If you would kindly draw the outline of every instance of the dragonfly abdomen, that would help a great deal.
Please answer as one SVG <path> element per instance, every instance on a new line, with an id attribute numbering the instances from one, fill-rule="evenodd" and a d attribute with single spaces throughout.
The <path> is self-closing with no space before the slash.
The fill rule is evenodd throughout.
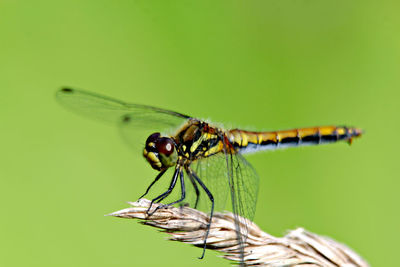
<path id="1" fill-rule="evenodd" d="M 324 126 L 322 127 L 302 128 L 289 130 L 265 132 L 254 132 L 235 129 L 228 132 L 228 138 L 235 148 L 244 153 L 255 152 L 261 150 L 275 149 L 295 146 L 310 145 L 316 145 L 341 141 L 347 141 L 351 144 L 352 139 L 361 135 L 362 129 L 340 126 L 341 127 L 333 126 Z"/>

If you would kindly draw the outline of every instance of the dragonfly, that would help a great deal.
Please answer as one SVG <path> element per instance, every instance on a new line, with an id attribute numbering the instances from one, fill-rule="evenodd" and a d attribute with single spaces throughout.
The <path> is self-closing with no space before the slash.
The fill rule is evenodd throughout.
<path id="1" fill-rule="evenodd" d="M 300 128 L 288 130 L 255 132 L 239 129 L 227 129 L 197 118 L 169 110 L 147 105 L 129 103 L 87 91 L 64 88 L 56 92 L 56 99 L 64 106 L 82 115 L 117 125 L 123 137 L 127 143 L 136 149 L 141 149 L 143 156 L 151 166 L 158 173 L 140 198 L 148 194 L 151 188 L 166 174 L 168 170 L 172 170 L 168 189 L 152 199 L 148 212 L 149 217 L 159 208 L 163 208 L 176 204 L 185 204 L 197 209 L 201 199 L 208 211 L 209 220 L 204 237 L 204 243 L 200 245 L 203 249 L 200 258 L 204 257 L 207 244 L 207 240 L 214 212 L 218 210 L 226 209 L 226 203 L 230 202 L 229 207 L 234 215 L 237 239 L 237 244 L 240 249 L 241 264 L 244 264 L 244 243 L 247 230 L 246 222 L 242 218 L 252 220 L 254 216 L 259 186 L 259 178 L 255 170 L 243 155 L 260 151 L 310 145 L 317 145 L 342 141 L 351 143 L 353 139 L 362 135 L 363 131 L 359 128 L 340 126 L 329 126 Z M 164 204 L 165 199 L 171 195 L 178 182 L 180 186 L 180 195 L 175 200 Z M 152 203 L 164 203 L 155 209 L 151 211 Z"/>

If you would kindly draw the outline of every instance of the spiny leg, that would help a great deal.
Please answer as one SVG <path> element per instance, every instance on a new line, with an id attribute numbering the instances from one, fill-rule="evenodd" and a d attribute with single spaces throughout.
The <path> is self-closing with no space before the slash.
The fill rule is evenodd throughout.
<path id="1" fill-rule="evenodd" d="M 210 200 L 212 204 L 211 207 L 210 217 L 210 221 L 208 225 L 207 224 L 207 228 L 204 241 L 203 251 L 201 257 L 199 257 L 199 259 L 203 259 L 205 254 L 206 246 L 207 239 L 209 234 L 212 221 L 213 214 L 214 210 L 214 198 L 212 194 L 201 180 L 194 171 L 189 168 L 188 167 L 188 171 L 192 174 L 195 179 L 200 185 L 206 193 Z"/>
<path id="2" fill-rule="evenodd" d="M 149 191 L 153 185 L 157 182 L 166 171 L 168 169 L 164 169 L 166 170 L 163 170 L 158 174 L 154 180 L 148 187 L 143 195 L 139 197 L 139 199 L 143 198 Z"/>
<path id="3" fill-rule="evenodd" d="M 185 186 L 184 181 L 183 171 L 180 170 L 180 174 L 181 192 L 181 198 L 179 200 L 163 205 L 161 205 L 155 208 L 155 211 L 154 209 L 153 213 L 158 210 L 158 209 L 167 207 L 175 204 L 180 202 L 184 200 L 186 196 L 186 190 Z"/>
<path id="4" fill-rule="evenodd" d="M 200 193 L 199 189 L 198 189 L 197 185 L 192 176 L 189 172 L 188 175 L 188 176 L 194 188 L 196 195 L 196 199 L 194 207 L 194 209 L 196 209 L 198 204 Z"/>
<path id="5" fill-rule="evenodd" d="M 175 187 L 178 176 L 179 171 L 180 173 L 180 168 L 177 168 L 175 171 L 169 187 L 166 191 L 157 197 L 153 199 L 152 200 L 150 205 L 147 211 L 148 216 L 149 215 L 151 215 L 155 212 L 154 211 L 150 213 L 149 212 L 151 208 L 153 203 L 155 202 L 157 203 L 161 201 L 167 197 L 172 191 L 174 188 Z"/>

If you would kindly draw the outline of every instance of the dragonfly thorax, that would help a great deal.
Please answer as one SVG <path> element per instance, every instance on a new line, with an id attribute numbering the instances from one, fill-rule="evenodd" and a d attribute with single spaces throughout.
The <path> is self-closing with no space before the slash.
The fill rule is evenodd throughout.
<path id="1" fill-rule="evenodd" d="M 216 154 L 222 152 L 223 148 L 223 143 L 224 133 L 220 129 L 212 127 L 206 122 L 194 119 L 190 119 L 178 132 L 174 138 L 176 142 L 177 146 L 177 150 L 180 157 L 190 162 Z"/>
<path id="2" fill-rule="evenodd" d="M 159 171 L 166 169 L 175 165 L 177 161 L 178 156 L 175 147 L 175 143 L 172 138 L 168 137 L 164 137 L 159 134 L 161 133 L 153 133 L 147 138 L 145 147 L 143 151 L 143 155 L 153 168 Z"/>

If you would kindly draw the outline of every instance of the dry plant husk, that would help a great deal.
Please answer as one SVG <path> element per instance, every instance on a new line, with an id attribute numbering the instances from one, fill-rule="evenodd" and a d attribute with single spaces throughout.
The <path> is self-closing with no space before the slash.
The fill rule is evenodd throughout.
<path id="1" fill-rule="evenodd" d="M 363 259 L 348 247 L 329 238 L 312 233 L 300 228 L 290 231 L 283 237 L 275 237 L 263 231 L 251 221 L 247 220 L 248 231 L 244 246 L 244 262 L 246 266 L 271 266 L 275 267 L 282 266 L 317 267 L 315 266 L 334 267 L 340 266 L 347 267 L 365 267 L 369 266 Z M 150 200 L 144 199 L 134 202 L 128 202 L 132 207 L 109 214 L 116 217 L 134 219 L 139 219 L 141 223 L 165 230 L 170 236 L 170 240 L 178 241 L 191 244 L 203 248 L 204 237 L 209 219 L 208 215 L 198 210 L 187 207 L 170 207 L 158 209 L 153 215 L 148 216 L 146 212 L 150 204 Z M 207 241 L 207 248 L 221 252 L 225 258 L 235 263 L 240 263 L 240 250 L 237 244 L 236 233 L 234 222 L 234 217 L 232 213 L 215 213 Z M 152 209 L 156 208 L 159 204 L 153 204 Z"/>

